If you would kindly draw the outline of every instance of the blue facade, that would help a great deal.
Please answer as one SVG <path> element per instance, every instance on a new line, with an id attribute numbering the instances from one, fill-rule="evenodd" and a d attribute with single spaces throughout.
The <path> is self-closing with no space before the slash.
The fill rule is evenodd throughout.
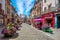
<path id="1" fill-rule="evenodd" d="M 60 14 L 57 14 L 55 18 L 55 26 L 56 28 L 60 28 Z"/>
<path id="2" fill-rule="evenodd" d="M 57 28 L 57 16 L 55 16 L 55 28 Z"/>

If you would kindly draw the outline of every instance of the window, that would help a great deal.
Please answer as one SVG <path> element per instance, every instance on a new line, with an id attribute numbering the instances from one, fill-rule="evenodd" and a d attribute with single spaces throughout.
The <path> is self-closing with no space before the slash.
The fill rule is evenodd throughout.
<path id="1" fill-rule="evenodd" d="M 46 6 L 44 9 L 44 12 L 46 12 Z"/>
<path id="2" fill-rule="evenodd" d="M 59 9 L 60 7 L 60 0 L 59 1 Z"/>
<path id="3" fill-rule="evenodd" d="M 44 3 L 46 3 L 46 0 L 44 0 Z"/>
<path id="4" fill-rule="evenodd" d="M 10 13 L 10 9 L 8 7 L 7 9 L 7 13 Z"/>
<path id="5" fill-rule="evenodd" d="M 14 16 L 13 12 L 12 14 L 11 14 L 13 18 Z"/>
<path id="6" fill-rule="evenodd" d="M 10 0 L 7 0 L 7 4 L 10 5 Z"/>
<path id="7" fill-rule="evenodd" d="M 49 11 L 51 6 L 51 5 L 49 5 L 48 8 Z"/>
<path id="8" fill-rule="evenodd" d="M 38 12 L 39 13 L 40 13 L 42 8 L 41 7 L 40 5 L 37 10 Z"/>
<path id="9" fill-rule="evenodd" d="M 59 4 L 60 2 L 60 0 L 59 0 Z"/>
<path id="10" fill-rule="evenodd" d="M 0 10 L 2 6 L 0 3 Z"/>

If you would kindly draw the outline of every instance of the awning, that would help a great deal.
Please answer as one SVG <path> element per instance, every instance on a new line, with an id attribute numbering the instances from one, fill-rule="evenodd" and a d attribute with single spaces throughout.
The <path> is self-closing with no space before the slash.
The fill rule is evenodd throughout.
<path id="1" fill-rule="evenodd" d="M 45 19 L 42 18 L 38 18 L 40 19 L 35 19 L 32 21 L 41 21 Z"/>

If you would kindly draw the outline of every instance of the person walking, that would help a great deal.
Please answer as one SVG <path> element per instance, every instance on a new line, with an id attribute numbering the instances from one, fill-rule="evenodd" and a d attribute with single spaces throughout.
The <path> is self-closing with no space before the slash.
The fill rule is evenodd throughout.
<path id="1" fill-rule="evenodd" d="M 42 22 L 40 22 L 40 30 L 42 30 Z"/>

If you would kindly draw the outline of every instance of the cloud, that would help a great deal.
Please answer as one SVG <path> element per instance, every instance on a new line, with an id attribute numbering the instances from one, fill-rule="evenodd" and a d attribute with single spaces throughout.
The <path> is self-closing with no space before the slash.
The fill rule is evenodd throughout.
<path id="1" fill-rule="evenodd" d="M 15 0 L 11 2 L 15 4 L 12 4 L 15 6 L 17 11 L 18 11 L 18 14 L 24 14 L 28 17 L 30 14 L 30 12 L 33 7 L 36 0 Z"/>
<path id="2" fill-rule="evenodd" d="M 19 9 L 18 13 L 23 14 L 24 13 L 23 2 L 22 0 L 17 0 L 16 4 L 17 2 L 18 11 Z"/>

